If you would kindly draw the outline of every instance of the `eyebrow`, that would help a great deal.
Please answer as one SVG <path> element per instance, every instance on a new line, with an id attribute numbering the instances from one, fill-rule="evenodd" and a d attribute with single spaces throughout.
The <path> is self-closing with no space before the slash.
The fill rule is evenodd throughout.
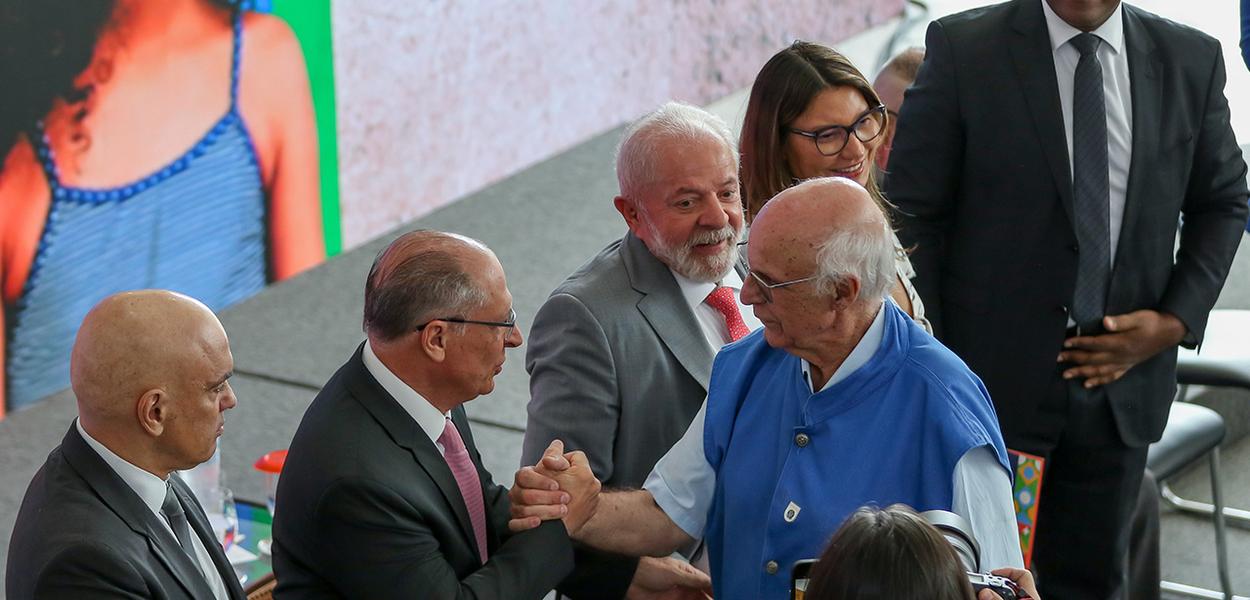
<path id="1" fill-rule="evenodd" d="M 706 191 L 701 188 L 685 186 L 682 186 L 673 192 L 670 197 L 675 197 L 687 194 L 700 194 Z M 738 182 L 736 177 L 731 177 L 716 185 L 716 189 L 737 185 Z"/>
<path id="2" fill-rule="evenodd" d="M 231 378 L 234 374 L 233 368 L 232 370 L 226 373 L 223 377 L 208 384 L 205 388 L 207 390 L 211 390 L 221 385 Z"/>

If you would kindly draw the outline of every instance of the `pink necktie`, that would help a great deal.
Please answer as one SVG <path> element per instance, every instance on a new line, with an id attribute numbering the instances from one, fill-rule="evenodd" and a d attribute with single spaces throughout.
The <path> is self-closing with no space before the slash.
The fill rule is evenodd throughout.
<path id="1" fill-rule="evenodd" d="M 743 320 L 738 308 L 733 289 L 726 286 L 720 286 L 708 295 L 704 302 L 723 315 L 732 341 L 736 341 L 747 335 L 749 331 Z"/>
<path id="2" fill-rule="evenodd" d="M 484 563 L 487 559 L 487 547 L 484 503 L 481 484 L 475 466 L 470 457 L 458 431 L 452 420 L 446 419 L 442 435 L 437 439 L 444 449 L 444 457 L 457 482 L 473 527 L 481 559 Z"/>

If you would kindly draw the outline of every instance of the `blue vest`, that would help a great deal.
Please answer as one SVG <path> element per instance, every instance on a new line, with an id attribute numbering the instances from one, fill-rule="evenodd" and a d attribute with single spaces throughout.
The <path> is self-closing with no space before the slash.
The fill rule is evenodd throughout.
<path id="1" fill-rule="evenodd" d="M 887 300 L 882 344 L 869 362 L 829 389 L 813 395 L 797 357 L 767 345 L 760 330 L 725 348 L 715 358 L 707 403 L 703 443 L 708 462 L 716 472 L 716 489 L 705 532 L 716 599 L 788 599 L 791 569 L 796 560 L 819 557 L 831 535 L 846 517 L 862 505 L 903 503 L 920 510 L 951 509 L 955 463 L 972 447 L 991 446 L 1008 475 L 1006 453 L 990 398 L 980 380 L 963 362 Z M 776 573 L 769 573 L 769 562 L 776 562 Z"/>

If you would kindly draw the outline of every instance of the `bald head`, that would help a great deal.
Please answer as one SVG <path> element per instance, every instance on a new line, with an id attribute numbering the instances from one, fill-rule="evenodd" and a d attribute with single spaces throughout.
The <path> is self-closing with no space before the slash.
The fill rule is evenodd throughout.
<path id="1" fill-rule="evenodd" d="M 787 189 L 765 204 L 752 226 L 750 249 L 791 262 L 812 264 L 818 277 L 814 283 L 820 293 L 828 292 L 850 276 L 858 280 L 860 298 L 874 305 L 888 291 L 894 276 L 892 239 L 884 215 L 865 189 L 853 181 L 845 178 L 830 177 L 810 180 Z"/>
<path id="2" fill-rule="evenodd" d="M 130 402 L 146 389 L 166 384 L 182 364 L 203 351 L 203 346 L 214 339 L 224 339 L 225 334 L 213 313 L 201 303 L 189 297 L 162 290 L 143 290 L 123 293 L 108 297 L 93 308 L 82 322 L 72 351 L 71 364 L 71 384 L 82 414 L 103 417 L 132 415 Z"/>
<path id="3" fill-rule="evenodd" d="M 130 462 L 162 476 L 170 470 L 188 468 L 211 457 L 224 422 L 221 414 L 236 404 L 226 381 L 234 369 L 224 329 L 209 308 L 190 297 L 160 289 L 119 293 L 103 300 L 90 311 L 80 326 L 71 355 L 71 384 L 78 403 L 80 421 L 88 433 Z"/>
<path id="4" fill-rule="evenodd" d="M 486 299 L 484 278 L 495 271 L 489 267 L 499 264 L 492 253 L 482 242 L 461 235 L 427 230 L 418 230 L 403 234 L 378 255 L 368 277 L 365 294 L 364 328 L 372 340 L 390 341 L 413 331 L 418 325 L 431 318 L 455 315 L 480 306 Z"/>

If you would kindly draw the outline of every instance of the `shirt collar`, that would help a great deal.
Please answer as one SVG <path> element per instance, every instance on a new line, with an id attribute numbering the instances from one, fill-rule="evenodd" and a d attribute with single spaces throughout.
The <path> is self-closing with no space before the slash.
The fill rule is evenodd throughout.
<path id="1" fill-rule="evenodd" d="M 1052 52 L 1083 32 L 1066 22 L 1053 11 L 1046 0 L 1039 0 L 1042 5 L 1048 29 Z M 1122 52 L 1124 43 L 1123 24 L 1123 3 L 1120 3 L 1108 19 L 1098 28 L 1091 32 L 1100 38 L 1116 55 Z"/>
<path id="2" fill-rule="evenodd" d="M 377 357 L 367 340 L 363 350 L 362 357 L 365 367 L 378 382 L 413 419 L 432 441 L 437 443 L 443 432 L 448 415 L 441 412 L 397 376 Z"/>
<path id="3" fill-rule="evenodd" d="M 142 501 L 155 514 L 159 515 L 167 494 L 167 481 L 125 460 L 88 434 L 81 425 L 79 420 L 75 418 L 75 425 L 80 436 L 139 497 Z"/>
<path id="4" fill-rule="evenodd" d="M 869 327 L 860 340 L 825 384 L 819 391 L 822 392 L 845 379 L 867 363 L 880 347 L 884 334 L 885 303 L 893 300 L 885 299 Z M 801 369 L 810 386 L 811 381 L 810 364 L 805 360 L 801 360 Z"/>
<path id="5" fill-rule="evenodd" d="M 693 310 L 699 307 L 712 292 L 718 287 L 718 283 L 710 282 L 697 282 L 669 269 L 678 285 L 682 295 Z M 719 285 L 729 287 L 735 291 L 735 297 L 740 293 L 743 283 L 741 278 L 735 269 L 730 269 L 729 273 L 723 277 Z"/>

